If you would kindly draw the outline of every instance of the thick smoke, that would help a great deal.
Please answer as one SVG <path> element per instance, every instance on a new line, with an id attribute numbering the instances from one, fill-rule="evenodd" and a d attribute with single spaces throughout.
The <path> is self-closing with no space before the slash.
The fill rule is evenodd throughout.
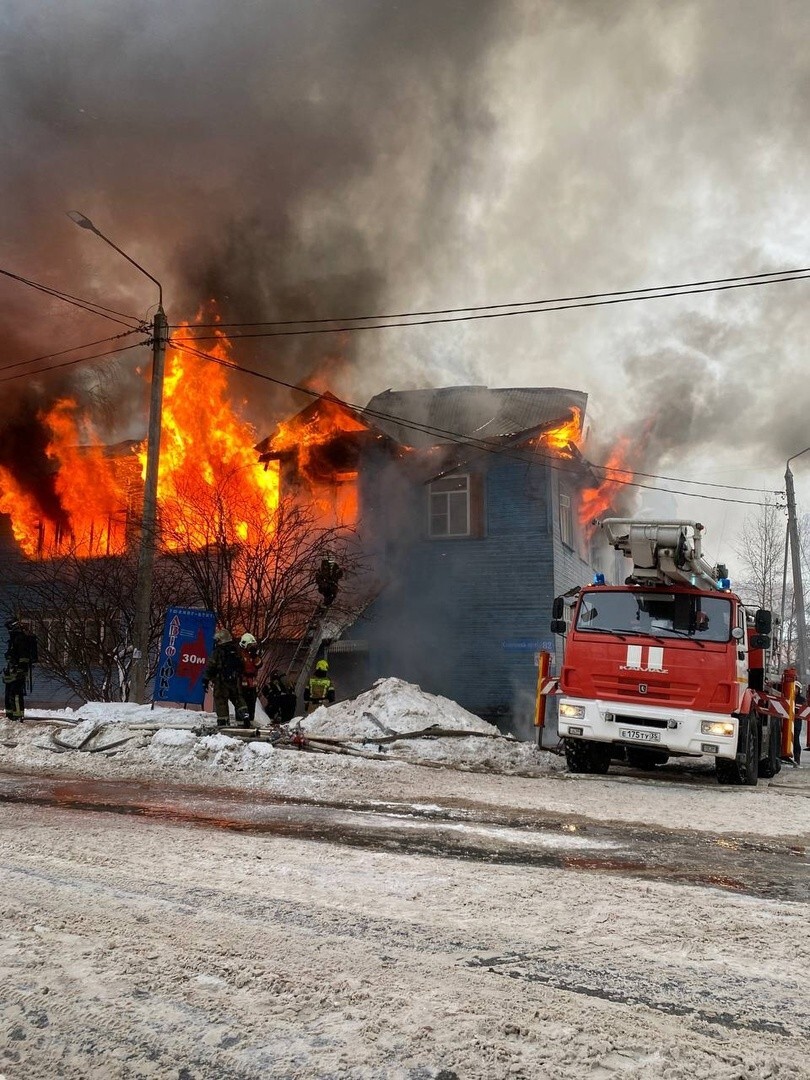
<path id="1" fill-rule="evenodd" d="M 227 6 L 222 0 L 91 4 L 85 0 L 6 0 L 0 41 L 1 130 L 8 149 L 0 184 L 0 213 L 6 266 L 143 317 L 155 297 L 151 285 L 91 234 L 77 230 L 62 212 L 77 207 L 164 283 L 170 321 L 188 318 L 213 298 L 225 322 L 349 315 L 525 300 L 800 266 L 807 262 L 805 197 L 810 160 L 805 134 L 810 77 L 805 47 L 810 11 L 800 0 L 742 5 L 723 0 L 539 3 L 535 0 L 288 0 Z M 809 400 L 803 351 L 810 330 L 805 283 L 440 327 L 317 337 L 250 339 L 237 345 L 241 362 L 295 384 L 326 367 L 334 390 L 360 402 L 383 389 L 471 382 L 493 385 L 568 385 L 588 391 L 595 428 L 606 444 L 620 431 L 647 432 L 642 467 L 684 474 L 722 464 L 727 482 L 744 482 L 747 470 L 775 469 L 806 443 Z M 5 283 L 3 365 L 102 334 L 98 322 Z M 117 361 L 101 398 L 121 402 L 110 439 L 142 433 L 144 396 L 129 362 Z M 254 420 L 265 435 L 277 416 L 304 403 L 246 378 Z M 80 393 L 98 389 L 92 376 L 79 381 Z"/>

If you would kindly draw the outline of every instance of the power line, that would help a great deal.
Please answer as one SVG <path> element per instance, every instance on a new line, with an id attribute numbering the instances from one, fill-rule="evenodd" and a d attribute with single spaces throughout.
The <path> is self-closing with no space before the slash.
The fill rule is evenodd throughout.
<path id="1" fill-rule="evenodd" d="M 408 429 L 431 435 L 440 434 L 449 441 L 485 452 L 510 457 L 530 465 L 534 464 L 537 457 L 543 458 L 548 467 L 561 471 L 571 472 L 572 464 L 554 455 L 541 451 L 522 452 L 493 446 L 489 443 L 473 439 L 457 432 L 449 432 L 423 425 L 335 398 L 338 403 L 361 414 L 392 421 Z M 291 390 L 297 391 L 313 398 L 321 398 L 320 393 L 250 369 L 238 367 L 231 362 L 204 352 L 175 339 L 169 339 L 170 346 L 238 372 L 256 377 Z M 700 495 L 685 491 L 618 479 L 610 479 L 611 484 L 658 491 L 715 501 L 753 506 L 762 506 L 766 504 L 749 500 L 732 499 L 724 496 Z M 583 458 L 584 464 L 591 466 L 590 462 Z"/>
<path id="2" fill-rule="evenodd" d="M 0 383 L 10 382 L 23 378 L 29 378 L 84 362 L 116 355 L 137 348 L 142 347 L 147 342 L 136 342 L 136 343 L 116 349 L 103 352 L 89 356 L 76 358 L 72 360 L 50 366 L 34 372 L 27 372 L 2 378 L 0 378 Z"/>
<path id="3" fill-rule="evenodd" d="M 5 365 L 0 365 L 0 373 L 58 357 L 74 352 L 121 339 L 139 332 L 138 330 L 128 330 L 119 334 L 96 340 L 56 352 Z M 36 372 L 28 372 L 25 374 L 38 374 L 52 369 L 47 368 Z"/>
<path id="4" fill-rule="evenodd" d="M 128 326 L 135 323 L 139 329 L 144 324 L 138 318 L 94 302 L 80 298 L 34 281 L 4 269 L 0 269 L 0 274 L 36 290 L 52 296 L 76 307 L 122 325 Z"/>
<path id="5" fill-rule="evenodd" d="M 807 279 L 810 267 L 795 270 L 774 272 L 666 286 L 598 293 L 533 301 L 408 312 L 386 315 L 351 316 L 327 318 L 238 323 L 198 323 L 191 327 L 172 325 L 169 329 L 232 328 L 256 326 L 318 326 L 325 323 L 371 322 L 364 326 L 334 326 L 324 329 L 308 329 L 234 334 L 229 339 L 311 335 L 372 329 L 381 329 L 480 320 L 634 302 L 760 286 Z M 219 340 L 218 335 L 201 335 L 193 339 L 198 341 Z M 404 323 L 379 320 L 408 319 Z M 460 314 L 466 312 L 487 314 Z M 429 317 L 415 321 L 422 316 Z"/>

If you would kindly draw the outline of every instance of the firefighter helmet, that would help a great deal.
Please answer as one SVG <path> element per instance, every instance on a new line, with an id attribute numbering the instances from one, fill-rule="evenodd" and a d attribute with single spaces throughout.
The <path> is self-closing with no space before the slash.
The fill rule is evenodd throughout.
<path id="1" fill-rule="evenodd" d="M 316 672 L 327 673 L 329 669 L 328 661 L 322 659 L 316 662 L 315 668 Z"/>
<path id="2" fill-rule="evenodd" d="M 240 646 L 243 648 L 248 648 L 258 644 L 255 636 L 250 633 L 244 633 L 240 640 Z"/>
<path id="3" fill-rule="evenodd" d="M 214 636 L 214 642 L 217 644 L 223 644 L 231 641 L 232 637 L 228 629 L 223 627 L 216 629 Z"/>

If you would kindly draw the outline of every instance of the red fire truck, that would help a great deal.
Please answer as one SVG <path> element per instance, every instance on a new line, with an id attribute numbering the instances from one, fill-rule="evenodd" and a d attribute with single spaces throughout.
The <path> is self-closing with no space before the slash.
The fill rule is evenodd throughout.
<path id="1" fill-rule="evenodd" d="M 711 566 L 701 554 L 703 525 L 687 521 L 647 521 L 612 518 L 598 523 L 610 544 L 632 561 L 632 570 L 622 586 L 596 583 L 554 600 L 552 631 L 565 636 L 564 656 L 555 689 L 558 694 L 558 727 L 570 772 L 605 773 L 615 757 L 643 769 L 664 763 L 672 756 L 714 756 L 719 783 L 755 786 L 759 777 L 773 777 L 781 768 L 780 757 L 790 752 L 797 672 L 789 668 L 780 675 L 771 665 L 772 614 L 766 610 L 749 611 L 731 590 L 724 566 Z M 569 608 L 570 622 L 562 617 Z"/>

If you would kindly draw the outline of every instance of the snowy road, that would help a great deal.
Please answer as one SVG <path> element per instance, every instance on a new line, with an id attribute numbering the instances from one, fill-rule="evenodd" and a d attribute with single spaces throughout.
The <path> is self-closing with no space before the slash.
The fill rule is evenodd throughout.
<path id="1" fill-rule="evenodd" d="M 809 1077 L 808 904 L 763 895 L 763 882 L 751 882 L 750 894 L 658 880 L 674 860 L 669 848 L 653 878 L 626 877 L 615 869 L 571 869 L 548 860 L 637 857 L 634 832 L 569 831 L 570 819 L 531 822 L 507 809 L 475 822 L 460 820 L 461 807 L 438 806 L 390 826 L 391 806 L 354 812 L 310 805 L 285 808 L 322 828 L 329 817 L 346 830 L 395 830 L 403 843 L 393 852 L 379 839 L 360 847 L 259 829 L 255 817 L 236 828 L 136 815 L 70 808 L 51 799 L 52 806 L 6 801 L 0 817 L 0 979 L 5 1040 L 0 1069 L 9 1080 L 66 1077 L 201 1080 L 272 1077 L 429 1078 L 668 1078 Z M 442 843 L 441 830 L 462 825 L 469 852 L 407 848 L 411 832 Z M 708 872 L 723 857 L 735 862 L 734 842 L 702 836 L 691 844 Z M 791 867 L 784 879 L 797 880 L 799 853 L 770 840 L 760 845 L 774 879 L 780 865 Z M 538 858 L 503 862 L 497 856 L 522 844 Z M 206 810 L 203 793 L 186 810 Z"/>
<path id="2" fill-rule="evenodd" d="M 810 865 L 804 847 L 791 842 L 749 837 L 705 834 L 697 837 L 691 831 L 592 821 L 580 815 L 521 810 L 513 807 L 491 808 L 455 800 L 453 805 L 357 799 L 324 801 L 159 782 L 60 778 L 0 771 L 0 801 L 145 816 L 150 818 L 260 834 L 329 841 L 381 851 L 397 851 L 494 862 L 613 872 L 642 879 L 708 885 L 764 898 L 805 900 L 810 890 Z"/>

